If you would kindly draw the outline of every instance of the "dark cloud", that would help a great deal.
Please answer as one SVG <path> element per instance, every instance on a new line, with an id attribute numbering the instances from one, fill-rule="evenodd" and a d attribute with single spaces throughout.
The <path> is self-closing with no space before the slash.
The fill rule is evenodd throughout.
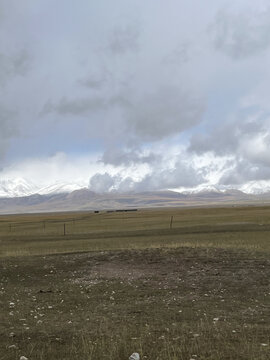
<path id="1" fill-rule="evenodd" d="M 5 156 L 10 143 L 10 139 L 19 135 L 19 121 L 16 113 L 17 109 L 18 100 L 15 95 L 16 89 L 12 94 L 12 100 L 8 97 L 10 87 L 13 82 L 16 83 L 18 77 L 24 77 L 28 72 L 30 68 L 30 57 L 28 52 L 25 48 L 21 49 L 12 50 L 12 46 L 5 46 L 1 38 L 4 33 L 0 33 L 1 44 L 0 45 L 0 90 L 1 94 L 0 115 L 0 160 L 2 161 Z M 2 9 L 1 4 L 0 4 L 0 12 Z M 2 30 L 2 26 L 0 25 Z"/>
<path id="2" fill-rule="evenodd" d="M 25 76 L 28 71 L 30 67 L 30 59 L 29 55 L 26 50 L 22 50 L 20 51 L 10 55 L 11 54 L 1 53 L 0 51 L 0 85 L 4 85 L 5 84 L 12 78 L 16 76 Z"/>
<path id="3" fill-rule="evenodd" d="M 10 139 L 15 136 L 18 135 L 18 126 L 15 112 L 13 111 L 7 110 L 2 106 L 0 104 L 0 159 L 4 155 Z"/>
<path id="4" fill-rule="evenodd" d="M 190 59 L 190 45 L 188 42 L 184 42 L 180 44 L 171 52 L 171 53 L 164 57 L 163 62 L 164 64 L 169 65 L 176 65 L 183 64 L 187 63 Z"/>
<path id="5" fill-rule="evenodd" d="M 188 150 L 194 152 L 198 154 L 202 154 L 208 152 L 212 152 L 217 155 L 220 156 L 236 154 L 243 141 L 259 135 L 263 135 L 267 128 L 265 122 L 261 121 L 261 117 L 256 117 L 255 119 L 251 120 L 243 118 L 242 119 L 240 115 L 240 119 L 233 121 L 228 121 L 219 126 L 217 125 L 208 132 L 193 135 L 190 140 L 190 144 Z"/>
<path id="6" fill-rule="evenodd" d="M 49 100 L 44 106 L 42 112 L 43 115 L 55 112 L 61 115 L 84 115 L 95 111 L 102 110 L 106 109 L 108 105 L 105 100 L 101 97 L 96 97 L 69 99 L 64 97 L 57 103 L 53 103 Z"/>
<path id="7" fill-rule="evenodd" d="M 15 118 L 15 112 L 10 111 L 0 106 L 0 126 L 1 130 L 0 133 L 2 138 L 9 138 L 13 136 L 14 134 L 14 125 L 13 125 Z"/>
<path id="8" fill-rule="evenodd" d="M 138 26 L 134 24 L 130 24 L 122 27 L 118 27 L 114 28 L 110 35 L 109 39 L 109 43 L 108 45 L 109 49 L 113 54 L 118 55 L 124 54 L 131 51 L 132 52 L 136 51 L 135 52 L 139 50 L 139 36 L 140 32 Z"/>
<path id="9" fill-rule="evenodd" d="M 148 153 L 150 154 L 145 154 L 139 149 L 124 150 L 115 148 L 113 148 L 105 151 L 100 161 L 104 163 L 104 164 L 108 164 L 116 166 L 124 165 L 127 166 L 131 166 L 131 165 L 143 163 L 152 164 L 156 162 L 160 161 L 160 155 L 152 152 Z"/>
<path id="10" fill-rule="evenodd" d="M 94 90 L 102 90 L 106 85 L 111 86 L 113 76 L 112 75 L 106 68 L 102 68 L 101 71 L 97 72 L 98 73 L 93 72 L 90 76 L 87 76 L 78 80 L 78 83 L 82 86 L 89 89 Z"/>
<path id="11" fill-rule="evenodd" d="M 152 93 L 143 94 L 136 97 L 133 92 L 129 93 L 124 92 L 109 96 L 103 95 L 73 99 L 69 99 L 64 97 L 57 103 L 47 102 L 44 106 L 42 112 L 43 115 L 54 112 L 60 115 L 79 115 L 83 116 L 95 111 L 106 110 L 107 114 L 105 118 L 110 118 L 112 108 L 116 108 L 119 110 L 118 117 L 113 121 L 116 127 L 121 125 L 122 141 L 124 143 L 131 139 L 138 141 L 153 141 L 163 139 L 169 136 L 177 134 L 199 123 L 204 111 L 204 104 L 201 99 L 193 98 L 185 92 L 173 86 L 165 86 Z M 106 135 L 106 131 L 111 131 L 111 127 L 107 129 L 103 128 L 105 137 L 112 136 L 112 133 Z M 104 122 L 98 122 L 97 126 L 104 127 Z M 118 130 L 117 136 L 120 134 Z"/>
<path id="12" fill-rule="evenodd" d="M 242 185 L 250 181 L 254 181 L 269 180 L 270 176 L 270 166 L 263 166 L 265 165 L 258 166 L 246 160 L 238 160 L 233 168 L 225 172 L 219 181 L 220 185 Z"/>
<path id="13" fill-rule="evenodd" d="M 212 132 L 208 133 L 203 133 L 192 135 L 190 140 L 190 144 L 188 150 L 194 152 L 198 154 L 202 154 L 208 152 L 212 152 L 219 156 L 228 155 L 235 151 L 237 147 L 239 142 L 238 135 L 238 129 L 232 124 L 227 124 L 220 127 L 215 128 Z"/>
<path id="14" fill-rule="evenodd" d="M 209 31 L 213 38 L 213 44 L 215 49 L 224 53 L 232 58 L 237 60 L 252 56 L 259 54 L 270 47 L 270 10 L 263 12 L 254 11 L 247 12 L 243 11 L 238 13 L 234 13 L 227 10 L 223 10 L 218 12 L 214 23 L 210 26 Z"/>
<path id="15" fill-rule="evenodd" d="M 106 79 L 102 78 L 90 77 L 88 78 L 79 80 L 79 84 L 80 84 L 85 87 L 95 90 L 99 90 L 103 87 L 106 82 Z"/>
<path id="16" fill-rule="evenodd" d="M 54 103 L 50 100 L 44 105 L 41 114 L 44 115 L 51 113 L 56 113 L 60 115 L 86 115 L 93 112 L 104 110 L 111 110 L 115 106 L 119 106 L 121 109 L 130 106 L 128 99 L 124 95 L 120 94 L 106 96 L 106 94 L 96 94 L 98 95 L 84 97 L 72 98 L 62 97 L 59 101 Z"/>
<path id="17" fill-rule="evenodd" d="M 23 76 L 27 74 L 30 69 L 30 65 L 31 59 L 29 54 L 27 50 L 26 49 L 22 49 L 22 50 L 14 55 L 12 62 L 12 71 L 13 75 L 18 75 Z"/>
<path id="18" fill-rule="evenodd" d="M 163 86 L 153 92 L 143 94 L 132 102 L 132 106 L 128 107 L 125 114 L 129 127 L 138 137 L 147 141 L 162 139 L 174 134 L 177 134 L 187 129 L 192 127 L 200 122 L 204 111 L 204 102 L 200 99 L 194 98 L 184 91 L 175 86 Z"/>

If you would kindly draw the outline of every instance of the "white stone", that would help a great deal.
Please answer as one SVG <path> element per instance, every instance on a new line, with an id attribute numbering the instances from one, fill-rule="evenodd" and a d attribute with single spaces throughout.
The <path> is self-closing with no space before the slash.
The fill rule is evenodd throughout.
<path id="1" fill-rule="evenodd" d="M 140 355 L 137 353 L 133 353 L 129 358 L 129 360 L 140 360 Z"/>

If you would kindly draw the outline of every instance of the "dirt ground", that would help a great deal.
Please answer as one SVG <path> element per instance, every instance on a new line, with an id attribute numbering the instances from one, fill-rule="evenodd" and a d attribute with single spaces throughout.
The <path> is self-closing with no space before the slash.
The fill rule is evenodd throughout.
<path id="1" fill-rule="evenodd" d="M 30 359 L 74 359 L 120 358 L 126 359 L 130 352 L 139 351 L 145 359 L 164 359 L 165 353 L 168 359 L 268 359 L 270 338 L 270 260 L 262 254 L 258 255 L 242 250 L 186 248 L 172 249 L 155 249 L 95 252 L 63 255 L 35 256 L 24 258 L 5 258 L 1 263 L 1 308 L 0 335 L 1 360 L 15 359 L 22 355 L 26 356 Z M 104 350 L 112 348 L 110 355 Z"/>

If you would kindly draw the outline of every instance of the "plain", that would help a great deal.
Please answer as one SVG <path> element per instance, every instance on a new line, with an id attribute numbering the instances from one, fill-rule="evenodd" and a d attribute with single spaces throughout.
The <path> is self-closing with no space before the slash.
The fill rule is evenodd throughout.
<path id="1" fill-rule="evenodd" d="M 0 308 L 0 360 L 17 359 L 22 355 L 30 359 L 126 359 L 134 351 L 139 352 L 143 359 L 268 359 L 270 350 L 270 207 L 247 206 L 242 207 L 139 210 L 132 212 L 85 212 L 0 216 L 0 261 L 1 271 Z"/>

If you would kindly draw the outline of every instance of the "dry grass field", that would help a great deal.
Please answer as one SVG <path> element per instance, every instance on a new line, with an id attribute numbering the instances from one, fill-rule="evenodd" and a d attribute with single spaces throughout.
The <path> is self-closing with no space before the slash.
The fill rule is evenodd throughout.
<path id="1" fill-rule="evenodd" d="M 22 355 L 30 359 L 55 360 L 127 359 L 132 352 L 139 352 L 143 360 L 172 359 L 220 360 L 227 359 L 266 360 L 270 358 L 270 207 L 250 207 L 139 210 L 134 212 L 67 213 L 0 216 L 0 360 L 19 359 Z"/>

